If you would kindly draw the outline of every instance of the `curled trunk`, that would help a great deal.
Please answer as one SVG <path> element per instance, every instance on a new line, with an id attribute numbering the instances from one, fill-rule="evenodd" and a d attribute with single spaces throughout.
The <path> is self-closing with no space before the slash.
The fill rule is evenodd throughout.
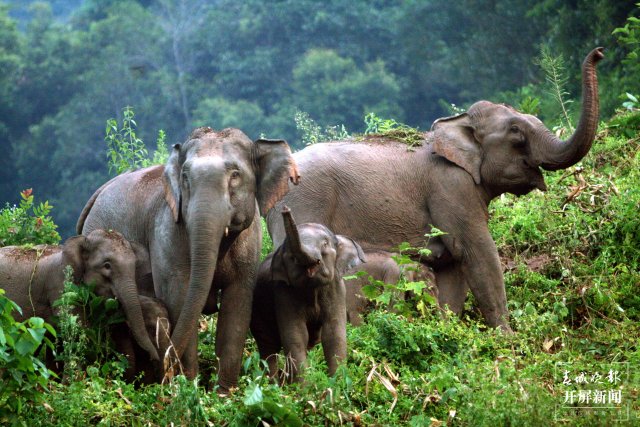
<path id="1" fill-rule="evenodd" d="M 282 210 L 282 214 L 284 223 L 284 227 L 290 249 L 297 261 L 303 265 L 309 265 L 316 264 L 316 260 L 309 256 L 303 248 L 300 238 L 297 226 L 294 220 L 290 210 L 288 207 L 284 206 Z"/>
<path id="2" fill-rule="evenodd" d="M 533 144 L 534 156 L 536 163 L 546 170 L 556 170 L 570 167 L 582 159 L 588 152 L 592 145 L 598 125 L 599 110 L 598 87 L 596 69 L 596 65 L 604 56 L 600 47 L 591 51 L 584 60 L 582 67 L 582 76 L 583 80 L 582 89 L 583 97 L 581 115 L 577 128 L 571 137 L 565 141 L 561 140 L 543 126 L 539 133 L 539 141 Z"/>
<path id="3" fill-rule="evenodd" d="M 137 289 L 136 283 L 132 280 L 124 280 L 116 282 L 115 293 L 124 310 L 128 325 L 136 341 L 150 356 L 151 360 L 159 360 L 157 350 L 147 332 Z"/>

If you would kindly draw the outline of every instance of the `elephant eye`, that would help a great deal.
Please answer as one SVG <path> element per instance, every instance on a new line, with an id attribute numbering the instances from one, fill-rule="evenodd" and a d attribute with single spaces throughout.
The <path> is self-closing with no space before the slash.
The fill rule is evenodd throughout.
<path id="1" fill-rule="evenodd" d="M 111 263 L 109 261 L 105 261 L 107 262 L 104 262 L 102 267 L 107 271 L 111 272 L 112 267 Z"/>
<path id="2" fill-rule="evenodd" d="M 511 125 L 510 130 L 510 132 L 515 133 L 519 133 L 520 131 L 519 127 L 516 125 Z"/>
<path id="3" fill-rule="evenodd" d="M 240 176 L 240 172 L 237 170 L 233 170 L 235 171 L 232 171 L 231 175 L 231 179 L 238 179 Z"/>

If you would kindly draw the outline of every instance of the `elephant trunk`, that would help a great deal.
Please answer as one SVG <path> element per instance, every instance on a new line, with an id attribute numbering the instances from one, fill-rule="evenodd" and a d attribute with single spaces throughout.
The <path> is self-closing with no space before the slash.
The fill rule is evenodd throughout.
<path id="1" fill-rule="evenodd" d="M 219 249 L 226 225 L 228 224 L 229 210 L 226 204 L 222 203 L 211 204 L 210 200 L 218 200 L 213 196 L 202 197 L 203 201 L 208 198 L 209 202 L 195 202 L 192 207 L 196 213 L 194 219 L 190 221 L 187 231 L 190 241 L 190 277 L 187 292 L 172 334 L 171 339 L 178 357 L 182 357 L 192 337 L 198 326 L 198 320 L 208 298 L 217 264 Z"/>
<path id="2" fill-rule="evenodd" d="M 150 356 L 151 360 L 159 360 L 157 350 L 147 332 L 138 293 L 137 287 L 135 281 L 130 279 L 116 280 L 116 284 L 114 290 L 115 294 L 123 308 L 130 329 L 136 341 Z M 134 277 L 133 272 L 130 277 Z"/>
<path id="3" fill-rule="evenodd" d="M 582 87 L 583 97 L 581 116 L 577 128 L 571 137 L 565 141 L 561 140 L 542 125 L 539 131 L 539 141 L 532 146 L 534 158 L 539 165 L 544 169 L 553 171 L 570 167 L 582 159 L 589 151 L 594 140 L 597 128 L 599 113 L 599 104 L 596 65 L 603 57 L 603 48 L 599 47 L 591 51 L 584 60 L 582 67 L 582 73 L 583 83 Z"/>
<path id="4" fill-rule="evenodd" d="M 299 263 L 306 266 L 317 264 L 317 260 L 309 255 L 304 249 L 300 239 L 298 229 L 290 210 L 287 206 L 283 206 L 282 213 L 284 223 L 284 227 L 289 246 L 293 255 Z"/>

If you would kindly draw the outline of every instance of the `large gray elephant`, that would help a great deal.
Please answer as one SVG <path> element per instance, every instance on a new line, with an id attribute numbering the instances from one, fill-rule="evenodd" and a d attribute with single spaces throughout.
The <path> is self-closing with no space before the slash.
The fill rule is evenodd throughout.
<path id="1" fill-rule="evenodd" d="M 136 284 L 136 277 L 144 274 L 148 267 L 148 255 L 145 248 L 133 242 L 128 242 L 120 233 L 102 230 L 95 230 L 86 236 L 77 236 L 67 239 L 63 246 L 42 245 L 31 248 L 11 246 L 0 248 L 0 287 L 6 290 L 6 296 L 17 303 L 22 309 L 21 319 L 38 316 L 50 321 L 55 313 L 53 304 L 60 296 L 64 287 L 64 270 L 67 265 L 73 267 L 73 282 L 78 283 L 95 283 L 94 292 L 100 296 L 117 298 L 124 311 L 127 322 L 134 339 L 148 354 L 152 360 L 159 360 L 158 354 L 145 328 L 142 311 Z"/>
<path id="2" fill-rule="evenodd" d="M 375 136 L 353 141 L 332 142 L 312 145 L 293 155 L 305 180 L 280 202 L 290 207 L 300 222 L 316 222 L 325 224 L 335 232 L 351 236 L 367 251 L 381 250 L 392 251 L 403 241 L 416 247 L 425 245 L 425 237 L 432 225 L 448 234 L 430 240 L 429 244 L 438 254 L 429 260 L 435 270 L 440 302 L 459 313 L 470 288 L 488 325 L 510 331 L 504 282 L 497 250 L 488 228 L 488 206 L 491 200 L 504 193 L 523 195 L 534 189 L 546 190 L 541 168 L 551 171 L 570 167 L 582 159 L 588 152 L 593 142 L 598 123 L 598 89 L 595 66 L 603 57 L 602 48 L 597 48 L 588 54 L 582 66 L 583 98 L 581 117 L 573 135 L 565 141 L 559 139 L 534 116 L 523 114 L 508 106 L 484 101 L 473 104 L 466 113 L 437 120 L 419 148 L 410 151 L 403 143 L 385 137 Z M 267 216 L 268 226 L 275 245 L 281 244 L 285 237 L 277 205 Z"/>
<path id="3" fill-rule="evenodd" d="M 261 357 L 267 360 L 272 377 L 278 372 L 276 356 L 282 348 L 292 364 L 288 379 L 291 383 L 299 380 L 309 349 L 321 341 L 330 376 L 334 374 L 340 361 L 345 359 L 347 350 L 346 331 L 345 285 L 343 279 L 345 272 L 365 261 L 361 247 L 348 237 L 336 235 L 323 225 L 314 223 L 296 225 L 290 211 L 285 207 L 281 214 L 286 232 L 286 240 L 264 260 L 260 267 L 255 292 L 251 322 L 251 332 L 256 340 Z"/>
<path id="4" fill-rule="evenodd" d="M 185 143 L 175 145 L 166 164 L 129 172 L 116 177 L 96 191 L 85 207 L 76 228 L 84 234 L 99 227 L 118 230 L 130 240 L 139 242 L 147 247 L 150 254 L 155 296 L 166 304 L 173 329 L 171 339 L 186 375 L 192 379 L 198 372 L 197 349 L 198 318 L 200 314 L 217 312 L 217 291 L 221 293 L 216 335 L 216 354 L 219 360 L 218 383 L 221 394 L 236 384 L 241 365 L 241 359 L 250 319 L 252 298 L 261 245 L 260 212 L 264 213 L 288 191 L 288 179 L 297 182 L 298 175 L 288 144 L 282 140 L 258 140 L 254 143 L 238 129 L 227 129 L 217 132 L 209 128 L 195 129 Z"/>

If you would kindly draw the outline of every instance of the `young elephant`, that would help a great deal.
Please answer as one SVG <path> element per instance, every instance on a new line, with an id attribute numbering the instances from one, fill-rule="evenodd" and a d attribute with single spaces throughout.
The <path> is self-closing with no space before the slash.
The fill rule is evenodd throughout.
<path id="1" fill-rule="evenodd" d="M 437 300 L 438 292 L 435 282 L 435 276 L 429 267 L 421 263 L 416 263 L 402 266 L 402 269 L 392 257 L 395 254 L 384 251 L 366 252 L 367 262 L 363 265 L 352 269 L 345 275 L 352 275 L 360 271 L 365 271 L 367 274 L 358 278 L 346 281 L 346 299 L 347 321 L 356 326 L 362 325 L 362 314 L 371 306 L 370 302 L 362 292 L 362 287 L 369 283 L 369 277 L 387 284 L 395 285 L 403 276 L 407 282 L 413 282 L 424 281 L 429 287 L 429 291 Z M 399 295 L 400 298 L 405 299 L 410 295 Z"/>
<path id="2" fill-rule="evenodd" d="M 65 266 L 70 265 L 73 269 L 73 282 L 95 283 L 95 294 L 107 297 L 116 297 L 122 306 L 127 322 L 136 341 L 149 355 L 152 360 L 159 360 L 158 353 L 147 332 L 136 285 L 136 277 L 148 274 L 149 259 L 147 251 L 140 245 L 127 241 L 120 233 L 102 230 L 95 230 L 88 235 L 71 237 L 61 246 L 53 246 L 43 245 L 30 249 L 12 246 L 0 248 L 0 287 L 5 289 L 7 297 L 16 302 L 22 309 L 22 319 L 34 316 L 38 316 L 50 321 L 54 314 L 53 303 L 63 291 Z"/>
<path id="3" fill-rule="evenodd" d="M 340 361 L 346 358 L 346 318 L 344 273 L 364 261 L 364 255 L 359 245 L 347 237 L 335 234 L 321 224 L 309 223 L 296 226 L 289 209 L 284 207 L 282 212 L 287 238 L 260 266 L 254 295 L 251 325 L 251 332 L 256 340 L 261 357 L 268 361 L 270 373 L 273 377 L 277 372 L 276 354 L 283 348 L 288 359 L 292 359 L 292 370 L 289 382 L 297 381 L 306 359 L 308 350 L 321 341 L 330 376 L 334 374 Z"/>
<path id="4" fill-rule="evenodd" d="M 168 312 L 166 305 L 159 299 L 141 294 L 139 298 L 144 320 L 144 325 L 148 335 L 158 352 L 160 360 L 152 360 L 149 355 L 136 341 L 127 325 L 118 325 L 111 334 L 117 351 L 125 355 L 128 362 L 128 367 L 124 374 L 124 379 L 132 381 L 142 372 L 142 384 L 162 383 L 166 373 L 165 364 L 165 358 L 171 344 L 170 340 L 171 328 Z"/>

